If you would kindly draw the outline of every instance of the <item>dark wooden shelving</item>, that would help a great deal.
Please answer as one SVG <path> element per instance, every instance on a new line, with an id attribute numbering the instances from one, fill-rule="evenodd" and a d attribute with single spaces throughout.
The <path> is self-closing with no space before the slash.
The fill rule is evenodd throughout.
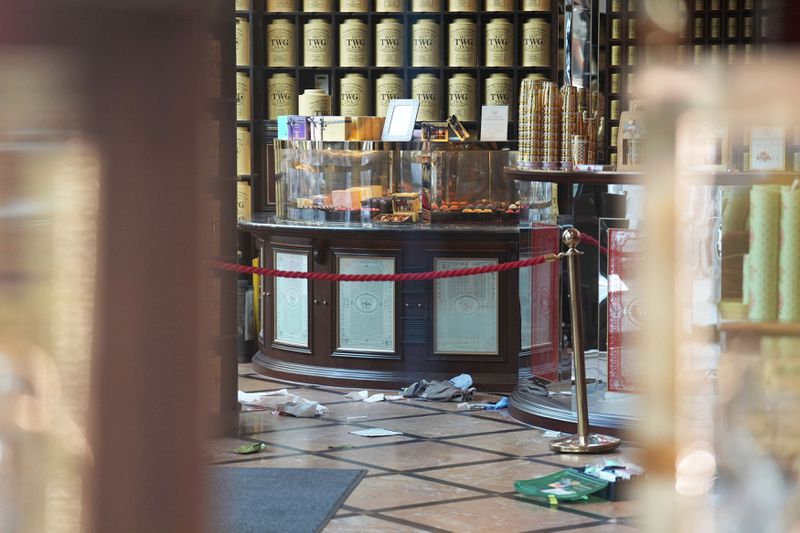
<path id="1" fill-rule="evenodd" d="M 646 174 L 639 172 L 627 172 L 605 171 L 590 172 L 582 171 L 548 170 L 529 169 L 518 167 L 505 167 L 505 172 L 508 177 L 518 180 L 555 183 L 562 184 L 589 184 L 598 185 L 621 184 L 641 184 Z"/>

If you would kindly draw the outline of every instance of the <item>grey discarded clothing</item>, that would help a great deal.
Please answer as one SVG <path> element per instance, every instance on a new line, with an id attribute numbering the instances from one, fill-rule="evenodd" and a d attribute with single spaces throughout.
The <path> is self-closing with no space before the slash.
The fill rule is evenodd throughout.
<path id="1" fill-rule="evenodd" d="M 402 390 L 403 397 L 410 398 L 415 398 L 430 401 L 452 401 L 463 402 L 471 399 L 476 388 L 461 389 L 457 387 L 449 381 L 433 381 L 421 380 Z"/>

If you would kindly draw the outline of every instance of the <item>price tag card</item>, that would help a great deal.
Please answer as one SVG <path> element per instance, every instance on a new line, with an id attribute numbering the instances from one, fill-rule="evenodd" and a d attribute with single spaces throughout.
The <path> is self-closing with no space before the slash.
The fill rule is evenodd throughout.
<path id="1" fill-rule="evenodd" d="M 482 107 L 480 137 L 481 141 L 508 141 L 508 130 L 509 110 L 508 106 L 494 106 L 484 105 Z"/>

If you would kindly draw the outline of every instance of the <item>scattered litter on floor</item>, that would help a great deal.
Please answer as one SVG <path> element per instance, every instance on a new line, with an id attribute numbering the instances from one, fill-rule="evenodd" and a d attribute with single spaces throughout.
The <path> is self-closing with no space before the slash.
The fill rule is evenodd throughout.
<path id="1" fill-rule="evenodd" d="M 369 396 L 369 392 L 365 390 L 360 391 L 353 391 L 346 394 L 345 397 L 356 401 L 361 401 L 367 399 Z"/>
<path id="2" fill-rule="evenodd" d="M 404 433 L 384 429 L 380 428 L 369 428 L 371 429 L 366 429 L 354 431 L 349 432 L 352 434 L 365 437 L 380 437 L 397 435 L 401 435 Z"/>
<path id="3" fill-rule="evenodd" d="M 466 410 L 466 411 L 481 410 L 496 410 L 503 409 L 508 407 L 508 401 L 507 397 L 502 397 L 498 402 L 494 403 L 468 403 L 464 402 L 457 405 L 457 409 L 461 411 Z"/>
<path id="4" fill-rule="evenodd" d="M 548 430 L 543 433 L 543 437 L 548 438 L 558 438 L 562 436 L 562 433 L 558 431 Z"/>
<path id="5" fill-rule="evenodd" d="M 363 415 L 359 416 L 347 416 L 346 419 L 348 421 L 353 421 L 367 419 L 367 417 L 366 415 Z"/>
<path id="6" fill-rule="evenodd" d="M 341 444 L 339 445 L 332 445 L 328 446 L 328 449 L 335 450 L 340 450 L 353 448 L 351 444 Z"/>
<path id="7" fill-rule="evenodd" d="M 271 411 L 275 413 L 289 415 L 299 417 L 306 417 L 323 416 L 328 412 L 328 408 L 315 401 L 308 400 L 299 396 L 289 393 L 287 389 L 282 389 L 278 391 L 270 391 L 258 393 L 247 393 L 240 391 L 238 393 L 238 399 L 240 403 L 250 406 L 257 406 Z"/>
<path id="8" fill-rule="evenodd" d="M 385 400 L 390 401 L 401 400 L 404 398 L 402 394 L 397 394 L 399 395 L 387 395 L 385 396 Z"/>
<path id="9" fill-rule="evenodd" d="M 382 393 L 378 393 L 368 397 L 363 400 L 366 403 L 374 403 L 384 401 L 385 397 L 386 396 Z"/>
<path id="10" fill-rule="evenodd" d="M 267 447 L 265 443 L 254 443 L 242 445 L 231 451 L 237 454 L 251 454 L 259 452 Z"/>
<path id="11" fill-rule="evenodd" d="M 573 469 L 566 469 L 542 477 L 526 480 L 519 480 L 514 483 L 515 491 L 525 496 L 537 499 L 546 499 L 552 506 L 561 501 L 588 501 L 588 496 L 602 490 L 607 486 L 608 482 L 588 475 Z"/>
<path id="12" fill-rule="evenodd" d="M 462 374 L 446 381 L 435 381 L 421 380 L 403 389 L 402 396 L 406 398 L 412 398 L 429 401 L 446 401 L 463 402 L 472 399 L 474 393 L 476 389 L 472 386 L 472 378 L 467 374 Z M 463 389 L 460 385 L 466 385 Z"/>

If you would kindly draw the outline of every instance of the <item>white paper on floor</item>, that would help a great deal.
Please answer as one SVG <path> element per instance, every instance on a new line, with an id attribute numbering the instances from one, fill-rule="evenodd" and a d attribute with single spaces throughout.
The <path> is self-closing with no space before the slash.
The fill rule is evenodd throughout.
<path id="1" fill-rule="evenodd" d="M 559 437 L 563 434 L 562 433 L 557 431 L 548 430 L 543 433 L 543 437 L 548 438 L 555 438 Z"/>
<path id="2" fill-rule="evenodd" d="M 323 416 L 328 412 L 328 408 L 318 403 L 293 394 L 289 394 L 287 389 L 283 389 L 276 391 L 271 391 L 256 393 L 246 393 L 242 391 L 238 391 L 238 401 L 247 405 L 256 405 L 270 410 L 289 414 L 293 416 L 304 417 Z"/>
<path id="3" fill-rule="evenodd" d="M 368 391 L 364 390 L 360 391 L 353 391 L 346 394 L 345 397 L 357 401 L 366 400 L 369 396 Z"/>
<path id="4" fill-rule="evenodd" d="M 385 400 L 390 401 L 398 400 L 402 400 L 404 398 L 401 394 L 399 395 L 387 395 L 385 396 Z"/>
<path id="5" fill-rule="evenodd" d="M 362 400 L 366 403 L 374 403 L 384 401 L 385 397 L 384 393 L 378 393 Z"/>
<path id="6" fill-rule="evenodd" d="M 398 435 L 402 435 L 404 433 L 384 429 L 380 428 L 372 428 L 368 429 L 354 431 L 349 432 L 355 435 L 367 437 L 378 437 Z"/>

